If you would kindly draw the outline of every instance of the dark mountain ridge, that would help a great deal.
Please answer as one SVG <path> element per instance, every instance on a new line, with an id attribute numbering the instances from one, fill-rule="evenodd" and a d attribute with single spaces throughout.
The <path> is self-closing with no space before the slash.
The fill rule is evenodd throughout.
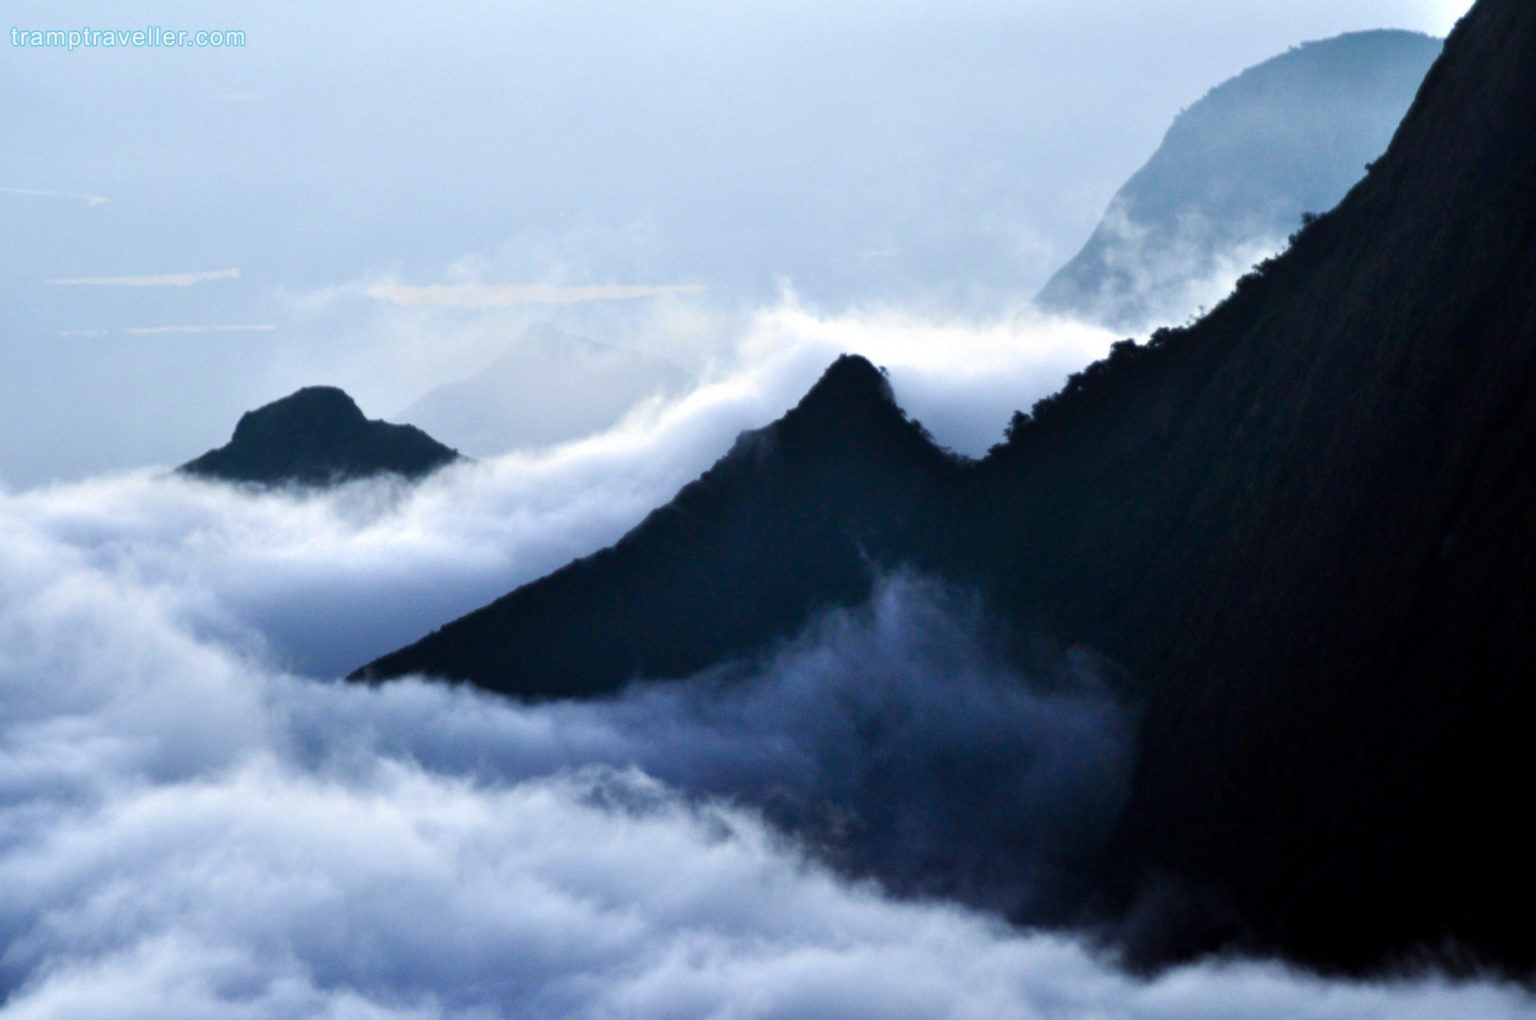
<path id="1" fill-rule="evenodd" d="M 1113 657 L 1146 707 L 1132 798 L 1101 861 L 1097 913 L 1134 957 L 1155 962 L 1225 946 L 1278 951 L 1319 968 L 1376 969 L 1424 950 L 1530 972 L 1536 969 L 1536 844 L 1520 823 L 1536 784 L 1536 441 L 1536 117 L 1536 7 L 1523 0 L 1480 0 L 1452 35 L 1392 144 L 1365 180 L 1199 324 L 1117 349 L 1012 425 L 1008 441 L 979 464 L 947 457 L 900 414 L 865 362 L 844 358 L 794 412 L 755 434 L 611 549 L 576 563 L 360 671 L 374 679 L 415 671 L 470 680 L 515 695 L 550 697 L 609 692 L 638 677 L 678 676 L 792 633 L 818 606 L 858 601 L 879 569 L 903 563 L 978 588 L 998 618 Z"/>
<path id="2" fill-rule="evenodd" d="M 323 486 L 382 473 L 394 473 L 414 480 L 461 458 L 458 453 L 415 427 L 367 419 L 349 395 L 337 387 L 310 386 L 241 416 L 230 442 L 178 467 L 177 472 L 228 481 L 275 485 L 292 484 Z"/>
<path id="3" fill-rule="evenodd" d="M 1529 673 L 1536 493 L 1536 133 L 1525 111 L 1536 98 L 1536 21 L 1528 4 L 1483 2 L 1459 29 L 1387 154 L 1347 199 L 1196 328 L 1156 338 L 1157 351 L 1129 350 L 1017 426 L 1013 443 L 983 468 L 990 490 L 1009 489 L 1001 517 L 973 525 L 973 534 L 1011 533 L 1016 554 L 986 582 L 1001 605 L 1115 656 L 1152 691 L 1138 782 L 1116 851 L 1217 889 L 1255 936 L 1319 963 L 1356 967 L 1417 946 L 1457 941 L 1528 969 L 1536 959 L 1527 919 L 1536 899 L 1528 863 L 1536 848 L 1513 834 L 1517 807 L 1536 783 Z M 994 553 L 977 548 L 971 561 L 983 572 Z"/>

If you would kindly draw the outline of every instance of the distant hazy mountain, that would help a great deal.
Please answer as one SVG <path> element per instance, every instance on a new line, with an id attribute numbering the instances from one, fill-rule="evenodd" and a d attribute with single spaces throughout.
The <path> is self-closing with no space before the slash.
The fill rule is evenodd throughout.
<path id="1" fill-rule="evenodd" d="M 416 427 L 366 419 L 351 397 L 337 387 L 316 386 L 303 388 L 290 395 L 241 416 L 230 442 L 179 467 L 179 472 L 223 480 L 277 485 L 282 484 L 325 485 L 381 473 L 393 473 L 417 479 L 459 458 L 458 452 L 438 442 Z"/>
<path id="2" fill-rule="evenodd" d="M 1007 442 L 979 463 L 946 456 L 894 404 L 879 372 L 861 359 L 842 359 L 784 419 L 754 433 L 611 548 L 567 565 L 358 672 L 371 680 L 415 672 L 455 677 L 522 697 L 590 696 L 759 652 L 795 632 L 821 608 L 865 599 L 882 570 L 915 569 L 978 590 L 999 625 L 1108 657 L 1125 669 L 1105 680 L 1144 711 L 1131 794 L 1080 905 L 1138 959 L 1184 957 L 1219 948 L 1274 949 L 1323 968 L 1380 969 L 1438 951 L 1536 974 L 1536 838 L 1528 824 L 1536 761 L 1536 281 L 1536 5 L 1527 0 L 1480 0 L 1457 28 L 1387 151 L 1356 189 L 1196 325 L 1117 348 L 1012 424 Z"/>
<path id="3" fill-rule="evenodd" d="M 1176 119 L 1156 153 L 1118 192 L 1086 246 L 1054 275 L 1035 299 L 1043 309 L 1075 315 L 1129 333 L 1184 320 L 1200 303 L 1225 296 L 1220 290 L 1297 229 L 1302 213 L 1330 210 L 1362 175 L 1365 163 L 1382 153 L 1442 44 L 1432 37 L 1401 31 L 1370 31 L 1303 45 L 1249 70 L 1215 88 Z"/>
<path id="4" fill-rule="evenodd" d="M 471 376 L 436 387 L 400 412 L 399 418 L 415 422 L 459 448 L 478 456 L 491 456 L 519 446 L 542 445 L 589 435 L 609 427 L 646 398 L 680 392 L 694 381 L 688 373 L 660 356 L 571 336 L 547 325 L 531 328 L 487 366 Z"/>

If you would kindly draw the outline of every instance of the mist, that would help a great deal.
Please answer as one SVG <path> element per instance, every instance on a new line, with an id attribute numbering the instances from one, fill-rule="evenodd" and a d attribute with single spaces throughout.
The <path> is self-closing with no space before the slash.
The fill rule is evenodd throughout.
<path id="1" fill-rule="evenodd" d="M 1289 242 L 1268 232 L 1258 221 L 1238 227 L 1225 223 L 1220 230 L 1197 212 L 1182 215 L 1171 238 L 1153 237 L 1151 228 L 1132 219 L 1120 203 L 1112 202 L 1094 236 L 1101 246 L 1104 277 L 1095 291 L 1079 295 L 1085 318 L 1144 338 L 1157 328 L 1185 325 L 1200 318 L 1231 293 L 1237 280 L 1261 262 L 1283 251 Z M 1234 245 L 1216 243 L 1216 237 L 1227 232 L 1248 238 Z"/>

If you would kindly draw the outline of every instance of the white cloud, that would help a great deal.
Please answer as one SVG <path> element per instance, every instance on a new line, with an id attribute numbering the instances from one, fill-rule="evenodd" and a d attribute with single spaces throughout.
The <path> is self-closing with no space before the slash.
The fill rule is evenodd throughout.
<path id="1" fill-rule="evenodd" d="M 522 304 L 561 305 L 603 301 L 627 300 L 666 295 L 698 293 L 707 289 L 701 285 L 585 285 L 565 286 L 542 284 L 446 284 L 419 286 L 383 284 L 367 288 L 368 297 L 402 306 L 471 309 L 497 308 Z"/>
<path id="2" fill-rule="evenodd" d="M 652 711 L 656 706 L 526 707 L 459 689 L 408 682 L 378 688 L 312 683 L 260 668 L 197 621 L 207 595 L 192 578 L 123 571 L 84 536 L 39 529 L 21 500 L 0 496 L 0 932 L 0 989 L 7 1017 L 568 1017 L 1083 1018 L 1113 1016 L 1136 1020 L 1525 1017 L 1536 1004 L 1518 989 L 1489 982 L 1454 984 L 1433 976 L 1376 983 L 1325 981 L 1259 962 L 1188 966 L 1149 981 L 1127 976 L 1071 939 L 1011 930 L 992 919 L 938 902 L 904 902 L 829 874 L 740 805 L 693 796 L 632 768 L 578 763 L 618 736 L 662 759 L 674 723 L 700 738 L 699 722 Z"/>
<path id="3" fill-rule="evenodd" d="M 1059 389 L 1070 373 L 1105 355 L 1118 335 L 1096 326 L 1041 314 L 1027 306 L 1001 316 L 974 319 L 941 314 L 928 315 L 899 308 L 872 307 L 828 316 L 805 307 L 791 294 L 777 305 L 759 312 L 747 325 L 736 356 L 745 365 L 797 361 L 807 384 L 840 353 L 858 353 L 889 370 L 895 393 L 904 410 L 922 422 L 942 445 L 969 456 L 980 456 L 1001 439 L 1012 413 Z"/>
<path id="4" fill-rule="evenodd" d="M 219 270 L 135 275 L 65 278 L 51 279 L 44 281 L 51 285 L 76 286 L 170 287 L 184 287 L 206 282 L 239 278 L 241 272 L 237 267 Z"/>

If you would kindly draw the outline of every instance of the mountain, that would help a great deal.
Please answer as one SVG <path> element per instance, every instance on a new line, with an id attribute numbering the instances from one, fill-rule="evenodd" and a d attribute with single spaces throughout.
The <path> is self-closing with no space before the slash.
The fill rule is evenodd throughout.
<path id="1" fill-rule="evenodd" d="M 1120 331 L 1139 333 L 1152 326 L 1184 320 L 1197 306 L 1223 295 L 1230 282 L 1296 230 L 1303 214 L 1332 208 L 1361 176 L 1363 165 L 1383 151 L 1441 46 L 1440 40 L 1409 32 L 1385 30 L 1353 33 L 1296 47 L 1219 85 L 1177 117 L 1154 155 L 1117 193 L 1083 249 L 1051 278 L 1035 300 L 1043 309 L 1088 319 Z"/>
<path id="2" fill-rule="evenodd" d="M 417 423 L 460 448 L 478 456 L 492 456 L 517 447 L 549 444 L 602 432 L 647 398 L 684 392 L 694 381 L 688 373 L 660 356 L 574 337 L 546 324 L 529 329 L 485 368 L 467 377 L 435 387 L 399 413 L 399 418 Z M 568 400 L 566 394 L 582 392 L 581 401 Z"/>
<path id="3" fill-rule="evenodd" d="M 634 676 L 685 676 L 737 651 L 790 634 L 819 607 L 856 602 L 868 593 L 873 576 L 864 548 L 907 547 L 939 521 L 940 491 L 954 461 L 896 407 L 886 378 L 863 358 L 838 359 L 795 409 L 774 425 L 741 435 L 728 455 L 611 548 L 575 562 L 366 667 L 365 675 L 385 678 L 415 671 L 469 679 L 486 688 L 525 697 L 568 697 L 609 692 Z M 644 606 L 629 601 L 643 592 Z"/>
<path id="4" fill-rule="evenodd" d="M 459 459 L 459 454 L 415 427 L 366 419 L 351 397 L 339 388 L 313 385 L 241 416 L 229 444 L 208 452 L 176 469 L 181 473 L 229 481 L 271 485 L 298 484 L 322 486 L 382 473 L 392 473 L 415 479 Z"/>
<path id="5" fill-rule="evenodd" d="M 1536 972 L 1536 842 L 1523 822 L 1536 785 L 1536 426 L 1536 117 L 1536 6 L 1525 0 L 1480 0 L 1454 31 L 1388 149 L 1362 181 L 1197 325 L 1126 343 L 1012 424 L 1007 441 L 980 463 L 947 457 L 898 411 L 868 363 L 845 358 L 780 422 L 743 438 L 722 461 L 610 549 L 577 562 L 358 672 L 374 681 L 410 671 L 461 678 L 519 696 L 551 697 L 609 692 L 636 678 L 677 676 L 793 632 L 820 606 L 859 601 L 877 572 L 900 564 L 976 588 L 998 621 L 1106 656 L 1124 669 L 1119 691 L 1143 711 L 1131 797 L 1095 867 L 1098 895 L 1084 904 L 1133 960 L 1156 962 L 1224 948 L 1272 951 L 1319 968 L 1379 971 L 1421 955 Z"/>

